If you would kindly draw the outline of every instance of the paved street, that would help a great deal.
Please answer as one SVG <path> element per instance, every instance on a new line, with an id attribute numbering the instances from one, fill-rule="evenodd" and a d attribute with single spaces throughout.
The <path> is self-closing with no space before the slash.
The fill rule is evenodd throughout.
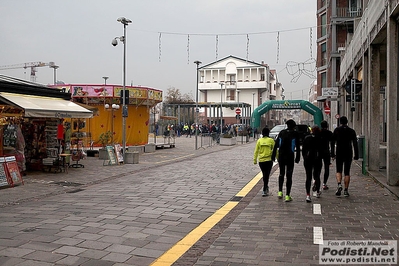
<path id="1" fill-rule="evenodd" d="M 331 166 L 330 190 L 323 192 L 321 199 L 314 198 L 312 203 L 305 203 L 305 176 L 302 161 L 295 166 L 292 196 L 294 200 L 287 203 L 277 198 L 277 185 L 278 169 L 272 174 L 270 184 L 272 195 L 268 197 L 261 197 L 262 184 L 258 166 L 253 164 L 252 158 L 254 141 L 233 146 L 218 146 L 202 148 L 195 151 L 194 138 L 177 138 L 175 148 L 159 150 L 153 153 L 140 154 L 139 164 L 129 164 L 117 166 L 103 166 L 103 161 L 93 157 L 83 160 L 84 168 L 70 168 L 68 173 L 30 173 L 24 177 L 25 185 L 0 190 L 0 265 L 119 265 L 318 265 L 319 248 L 317 243 L 321 238 L 325 240 L 399 240 L 399 208 L 397 188 L 387 189 L 373 178 L 361 175 L 361 168 L 353 166 L 349 198 L 336 198 L 335 193 L 335 169 Z M 320 208 L 320 215 L 316 212 Z"/>

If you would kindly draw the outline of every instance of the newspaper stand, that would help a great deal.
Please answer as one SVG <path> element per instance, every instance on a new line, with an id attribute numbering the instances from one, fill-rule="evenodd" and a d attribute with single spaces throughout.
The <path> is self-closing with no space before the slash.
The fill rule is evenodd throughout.
<path id="1" fill-rule="evenodd" d="M 23 184 L 24 184 L 21 174 L 18 167 L 17 161 L 15 156 L 9 156 L 7 157 L 0 157 L 0 187 L 12 187 L 16 185 Z"/>

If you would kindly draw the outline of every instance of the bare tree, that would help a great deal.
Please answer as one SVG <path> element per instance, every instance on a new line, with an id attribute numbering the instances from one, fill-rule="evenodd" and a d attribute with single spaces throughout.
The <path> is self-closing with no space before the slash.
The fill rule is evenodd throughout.
<path id="1" fill-rule="evenodd" d="M 188 93 L 182 94 L 179 89 L 172 87 L 171 87 L 167 89 L 167 92 L 163 102 L 163 113 L 165 114 L 169 114 L 174 116 L 179 115 L 179 121 L 183 122 L 187 122 L 191 123 L 193 119 L 192 116 L 191 118 L 193 112 L 191 112 L 191 117 L 190 114 L 189 109 L 194 107 L 192 107 L 186 106 L 180 109 L 179 113 L 177 112 L 178 106 L 178 105 L 183 104 L 181 105 L 188 104 L 194 104 L 195 102 L 193 99 L 192 94 L 186 94 Z"/>
<path id="2" fill-rule="evenodd" d="M 167 92 L 165 98 L 164 103 L 169 104 L 190 103 L 194 103 L 194 101 L 191 94 L 182 94 L 180 90 L 176 88 L 172 87 L 171 87 L 167 89 Z"/>

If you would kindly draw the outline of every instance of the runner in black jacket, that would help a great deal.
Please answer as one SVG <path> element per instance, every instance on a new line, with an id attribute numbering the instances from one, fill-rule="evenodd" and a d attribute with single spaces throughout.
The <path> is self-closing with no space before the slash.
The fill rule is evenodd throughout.
<path id="1" fill-rule="evenodd" d="M 277 148 L 278 150 L 278 161 L 280 170 L 279 179 L 279 186 L 278 197 L 281 198 L 284 196 L 282 191 L 284 180 L 285 174 L 287 179 L 286 184 L 286 192 L 285 201 L 287 202 L 292 201 L 292 197 L 290 195 L 292 184 L 292 178 L 294 167 L 294 161 L 299 164 L 300 158 L 300 151 L 299 136 L 298 132 L 294 130 L 296 124 L 294 120 L 291 119 L 286 122 L 287 126 L 287 129 L 282 130 L 279 134 L 274 147 L 272 157 L 273 162 L 277 156 Z"/>
<path id="2" fill-rule="evenodd" d="M 311 131 L 311 135 L 306 136 L 303 142 L 302 149 L 302 153 L 306 175 L 306 183 L 305 181 L 306 195 L 307 193 L 306 200 L 307 202 L 311 202 L 310 191 L 311 184 L 313 178 L 315 182 L 314 189 L 317 193 L 317 197 L 320 197 L 321 193 L 320 190 L 321 184 L 320 177 L 322 166 L 323 150 L 320 127 L 314 126 Z"/>
<path id="3" fill-rule="evenodd" d="M 336 196 L 341 196 L 342 188 L 342 172 L 344 172 L 344 196 L 347 197 L 349 196 L 348 189 L 350 181 L 350 171 L 352 159 L 357 160 L 359 159 L 359 155 L 358 148 L 356 132 L 351 128 L 347 126 L 348 121 L 347 117 L 343 116 L 340 119 L 341 126 L 336 128 L 333 133 L 333 142 L 332 157 L 335 158 L 336 156 L 336 176 L 338 187 L 336 192 Z M 336 152 L 333 150 L 336 142 Z M 353 155 L 353 150 L 354 152 L 354 158 Z"/>
<path id="4" fill-rule="evenodd" d="M 321 122 L 321 135 L 320 133 L 321 138 L 321 142 L 323 153 L 322 151 L 322 156 L 324 167 L 323 189 L 323 190 L 327 190 L 328 188 L 327 183 L 329 176 L 329 170 L 331 163 L 331 154 L 333 137 L 333 133 L 329 130 L 328 129 L 328 122 L 324 120 L 324 121 Z"/>

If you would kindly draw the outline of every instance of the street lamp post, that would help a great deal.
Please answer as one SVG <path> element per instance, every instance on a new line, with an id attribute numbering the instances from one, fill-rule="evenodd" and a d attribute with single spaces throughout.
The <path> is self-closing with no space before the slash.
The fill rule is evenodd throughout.
<path id="1" fill-rule="evenodd" d="M 239 128 L 241 127 L 241 144 L 243 144 L 243 131 L 244 129 L 242 123 L 238 123 L 241 125 Z M 239 98 L 240 90 L 237 90 L 237 96 L 238 104 L 238 108 L 240 108 L 240 103 Z M 239 133 L 240 131 L 238 128 L 237 132 Z M 239 122 L 241 122 L 240 119 Z M 242 109 L 241 112 L 243 111 Z M 240 116 L 239 114 L 238 117 Z"/>
<path id="2" fill-rule="evenodd" d="M 254 102 L 255 92 L 253 92 L 252 95 L 253 96 L 252 99 L 252 108 L 251 119 L 253 117 L 254 109 L 255 109 Z M 249 122 L 252 123 L 252 121 Z"/>
<path id="3" fill-rule="evenodd" d="M 105 79 L 104 80 L 104 85 L 108 84 L 107 83 L 107 79 L 110 77 L 105 76 L 101 78 Z"/>
<path id="4" fill-rule="evenodd" d="M 118 44 L 117 41 L 118 38 L 124 45 L 123 56 L 123 80 L 122 99 L 122 143 L 123 151 L 122 149 L 124 163 L 126 159 L 126 118 L 128 115 L 128 111 L 126 103 L 126 49 L 126 26 L 133 21 L 124 17 L 121 17 L 116 20 L 123 24 L 124 31 L 123 32 L 123 36 L 114 38 L 113 42 L 112 40 L 112 45 L 115 46 Z"/>
<path id="5" fill-rule="evenodd" d="M 198 117 L 199 113 L 198 102 L 198 92 L 199 74 L 198 72 L 199 66 L 202 62 L 198 61 L 194 61 L 195 64 L 197 65 L 196 70 L 196 111 L 196 119 L 195 136 L 195 148 L 197 151 L 198 147 Z"/>
<path id="6" fill-rule="evenodd" d="M 220 111 L 221 118 L 220 121 L 220 134 L 224 133 L 223 132 L 223 108 L 222 104 L 223 100 L 222 94 L 223 96 L 223 85 L 225 85 L 221 82 L 220 81 L 221 91 L 221 96 Z"/>

